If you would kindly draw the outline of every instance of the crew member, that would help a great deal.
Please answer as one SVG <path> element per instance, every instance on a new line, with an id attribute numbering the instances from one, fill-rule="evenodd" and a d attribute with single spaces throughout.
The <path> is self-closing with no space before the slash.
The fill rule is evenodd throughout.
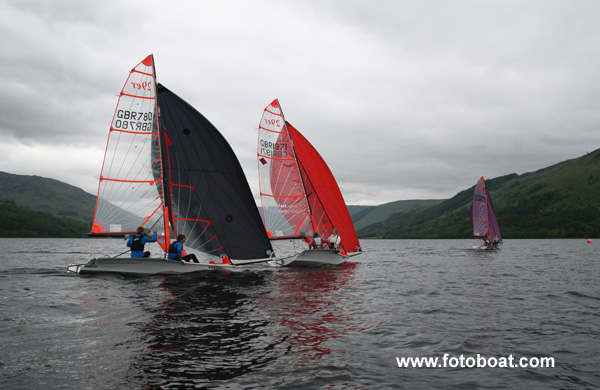
<path id="1" fill-rule="evenodd" d="M 145 234 L 145 229 L 143 226 L 139 226 L 135 234 L 130 236 L 128 240 L 126 246 L 131 248 L 131 258 L 145 258 L 150 257 L 151 253 L 148 251 L 144 252 L 144 244 L 158 241 L 157 240 L 157 229 L 153 229 L 153 238 Z"/>

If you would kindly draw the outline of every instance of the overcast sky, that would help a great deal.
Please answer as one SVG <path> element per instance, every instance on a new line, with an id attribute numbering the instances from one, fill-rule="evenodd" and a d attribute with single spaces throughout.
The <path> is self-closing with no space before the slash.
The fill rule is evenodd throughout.
<path id="1" fill-rule="evenodd" d="M 531 172 L 600 148 L 600 1 L 554 1 L 348 0 L 158 1 L 0 0 L 0 171 L 55 178 L 95 194 L 109 128 L 118 95 L 131 69 L 149 54 L 155 55 L 158 80 L 206 116 L 231 144 L 241 162 L 254 194 L 258 195 L 256 151 L 257 129 L 263 110 L 275 98 L 279 99 L 285 116 L 319 151 L 336 177 L 347 203 L 371 205 L 406 199 L 446 199 L 475 184 L 479 177 L 493 178 L 507 174 Z"/>

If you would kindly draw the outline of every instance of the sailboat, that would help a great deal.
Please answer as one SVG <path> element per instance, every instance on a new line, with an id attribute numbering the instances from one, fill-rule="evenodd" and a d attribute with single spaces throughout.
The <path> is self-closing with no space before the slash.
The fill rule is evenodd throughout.
<path id="1" fill-rule="evenodd" d="M 324 160 L 307 139 L 285 119 L 278 100 L 274 99 L 265 109 L 260 123 L 257 152 L 260 193 L 263 220 L 268 236 L 271 240 L 284 239 L 310 239 L 316 234 L 326 245 L 335 229 L 341 240 L 334 245 L 323 248 L 310 248 L 290 257 L 276 260 L 275 265 L 289 266 L 340 265 L 350 257 L 361 253 L 360 244 L 346 205 L 340 190 L 334 177 Z"/>
<path id="2" fill-rule="evenodd" d="M 491 199 L 485 185 L 484 177 L 482 176 L 478 181 L 474 188 L 474 193 L 470 213 L 475 237 L 479 237 L 483 239 L 483 244 L 479 246 L 472 246 L 476 249 L 497 249 L 502 242 L 499 226 L 495 214 Z"/>
<path id="3" fill-rule="evenodd" d="M 85 264 L 70 264 L 68 270 L 72 272 L 83 273 L 112 272 L 130 274 L 189 273 L 202 270 L 230 268 L 234 265 L 259 259 L 269 259 L 272 254 L 272 245 L 267 235 L 248 183 L 238 160 L 229 144 L 216 128 L 194 108 L 157 81 L 153 54 L 149 56 L 132 69 L 121 91 L 110 128 L 100 177 L 94 217 L 90 237 L 125 237 L 135 233 L 139 225 L 148 231 L 156 229 L 162 231 L 158 241 L 160 245 L 159 254 L 146 258 L 133 258 L 107 257 L 95 258 Z M 170 240 L 180 234 L 186 235 L 185 249 L 197 255 L 201 263 L 193 263 L 167 259 Z"/>

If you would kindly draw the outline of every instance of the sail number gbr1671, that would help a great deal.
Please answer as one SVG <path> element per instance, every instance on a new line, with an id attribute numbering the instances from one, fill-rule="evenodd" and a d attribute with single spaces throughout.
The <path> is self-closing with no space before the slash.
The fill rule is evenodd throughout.
<path id="1" fill-rule="evenodd" d="M 122 110 L 117 110 L 114 122 L 114 128 L 122 130 L 135 131 L 152 131 L 152 123 L 153 113 L 151 112 L 132 111 Z"/>

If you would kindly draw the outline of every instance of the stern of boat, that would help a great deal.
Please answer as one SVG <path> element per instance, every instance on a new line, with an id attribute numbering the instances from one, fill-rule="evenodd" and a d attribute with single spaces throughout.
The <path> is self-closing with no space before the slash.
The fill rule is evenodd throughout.
<path id="1" fill-rule="evenodd" d="M 330 266 L 333 265 L 335 266 L 343 264 L 349 257 L 342 254 L 335 250 L 329 249 L 312 249 L 310 250 L 306 250 L 288 258 L 277 259 L 269 262 L 268 264 L 272 266 L 283 267 L 291 266 L 298 267 Z"/>

